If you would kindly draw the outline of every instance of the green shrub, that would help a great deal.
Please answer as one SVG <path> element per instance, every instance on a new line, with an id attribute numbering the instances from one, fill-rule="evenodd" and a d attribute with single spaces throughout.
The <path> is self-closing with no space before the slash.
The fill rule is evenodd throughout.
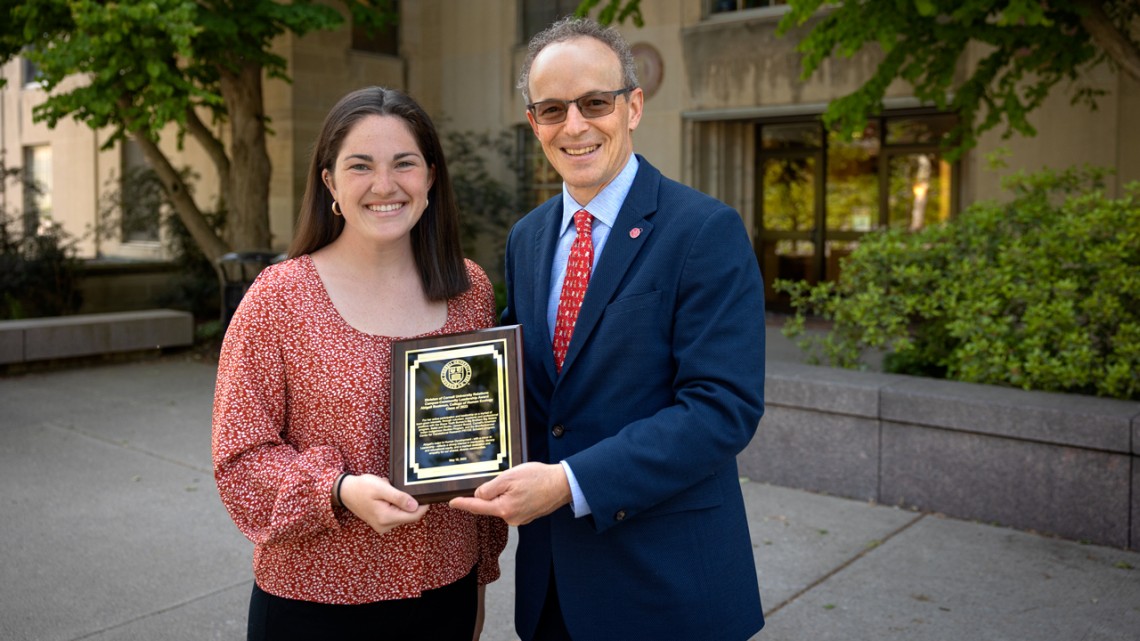
<path id="1" fill-rule="evenodd" d="M 37 229 L 27 229 L 19 215 L 0 209 L 0 319 L 14 319 L 75 314 L 81 306 L 82 297 L 78 287 L 80 263 L 75 254 L 75 239 L 49 220 L 43 220 Z M 23 172 L 18 168 L 9 168 L 0 163 L 0 195 L 4 192 L 8 184 L 23 180 Z M 25 190 L 36 190 L 36 185 L 24 184 Z"/>
<path id="2" fill-rule="evenodd" d="M 179 268 L 170 290 L 157 298 L 159 306 L 190 311 L 196 319 L 205 320 L 218 318 L 221 298 L 220 285 L 217 274 L 210 260 L 199 248 L 178 216 L 172 213 L 163 217 L 164 243 L 173 263 Z M 222 233 L 225 225 L 225 212 L 207 212 L 203 215 L 216 233 Z"/>
<path id="3" fill-rule="evenodd" d="M 74 245 L 76 241 L 55 225 L 45 225 L 36 233 L 16 234 L 11 218 L 0 212 L 0 275 L 0 319 L 14 319 L 77 314 L 82 302 L 82 297 L 78 287 L 80 262 L 75 256 Z"/>
<path id="4" fill-rule="evenodd" d="M 867 349 L 885 349 L 884 370 L 1027 389 L 1140 399 L 1140 182 L 1127 185 L 1124 198 L 1114 199 L 1104 196 L 1103 170 L 1075 169 L 1016 175 L 1003 184 L 1013 197 L 1008 203 L 984 202 L 975 204 L 948 223 L 913 233 L 895 230 L 871 233 L 845 261 L 839 281 L 812 286 L 802 282 L 777 281 L 776 288 L 790 293 L 796 314 L 785 326 L 785 334 L 799 341 L 815 361 L 843 367 L 858 367 L 859 355 Z M 807 314 L 833 321 L 832 330 L 824 336 L 809 337 L 803 332 Z"/>
<path id="5" fill-rule="evenodd" d="M 451 130 L 445 130 L 442 142 L 446 155 L 455 196 L 460 210 L 460 230 L 465 254 L 472 259 L 486 252 L 481 264 L 494 284 L 502 282 L 503 256 L 507 235 L 514 222 L 530 209 L 525 200 L 525 193 L 506 182 L 497 179 L 494 174 L 496 169 L 517 174 L 521 168 L 514 161 L 516 143 L 512 131 L 502 131 L 496 134 Z M 441 119 L 441 124 L 448 124 L 447 119 Z"/>

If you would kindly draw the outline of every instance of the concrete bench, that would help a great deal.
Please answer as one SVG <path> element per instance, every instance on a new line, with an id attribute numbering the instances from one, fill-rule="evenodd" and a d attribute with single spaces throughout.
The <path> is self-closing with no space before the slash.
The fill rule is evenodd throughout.
<path id="1" fill-rule="evenodd" d="M 193 317 L 187 312 L 165 309 L 146 310 L 0 321 L 0 364 L 4 364 L 59 359 L 192 345 L 194 336 Z"/>

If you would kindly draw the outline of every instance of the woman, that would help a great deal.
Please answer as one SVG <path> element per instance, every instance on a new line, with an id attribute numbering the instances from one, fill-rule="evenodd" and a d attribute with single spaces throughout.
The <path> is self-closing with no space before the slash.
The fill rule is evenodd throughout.
<path id="1" fill-rule="evenodd" d="M 213 416 L 213 457 L 219 494 L 238 528 L 254 542 L 254 586 L 250 604 L 249 639 L 386 638 L 478 639 L 482 624 L 484 586 L 499 576 L 498 557 L 507 542 L 506 523 L 436 505 L 421 505 L 384 479 L 389 455 L 390 351 L 395 338 L 455 333 L 494 325 L 493 290 L 484 272 L 461 254 L 456 203 L 436 130 L 420 106 L 400 92 L 373 86 L 347 95 L 329 112 L 313 153 L 302 210 L 288 260 L 265 269 L 245 295 L 227 331 L 220 358 Z"/>

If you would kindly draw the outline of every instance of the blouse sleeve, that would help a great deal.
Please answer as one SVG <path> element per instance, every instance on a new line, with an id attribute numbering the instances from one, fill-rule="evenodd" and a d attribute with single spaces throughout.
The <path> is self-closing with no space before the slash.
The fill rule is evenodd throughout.
<path id="1" fill-rule="evenodd" d="M 220 355 L 213 411 L 212 451 L 215 476 L 220 497 L 239 530 L 254 543 L 263 544 L 303 539 L 325 530 L 340 528 L 330 498 L 331 487 L 345 466 L 338 448 L 326 446 L 310 447 L 301 452 L 288 442 L 286 419 L 286 376 L 281 339 L 284 320 L 274 287 L 266 285 L 263 273 L 243 298 L 227 330 Z"/>

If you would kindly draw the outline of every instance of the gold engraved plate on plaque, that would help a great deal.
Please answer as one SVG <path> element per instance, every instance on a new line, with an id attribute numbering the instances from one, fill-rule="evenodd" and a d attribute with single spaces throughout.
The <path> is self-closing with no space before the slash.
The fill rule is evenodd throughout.
<path id="1" fill-rule="evenodd" d="M 524 402 L 522 396 L 521 326 L 512 326 L 395 342 L 393 350 L 390 482 L 425 503 L 442 502 L 456 496 L 471 495 L 476 487 L 525 460 Z"/>

